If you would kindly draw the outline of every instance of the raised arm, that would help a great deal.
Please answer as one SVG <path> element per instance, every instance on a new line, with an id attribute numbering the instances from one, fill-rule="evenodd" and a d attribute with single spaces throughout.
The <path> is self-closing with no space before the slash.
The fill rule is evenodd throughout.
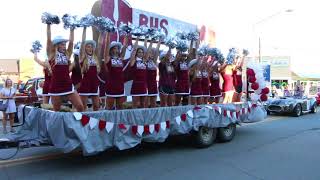
<path id="1" fill-rule="evenodd" d="M 84 27 L 83 30 L 81 44 L 80 51 L 79 56 L 80 54 L 79 58 L 80 62 L 84 59 L 85 55 L 85 48 L 86 34 L 86 27 Z"/>
<path id="2" fill-rule="evenodd" d="M 135 42 L 134 45 L 132 53 L 131 51 L 130 63 L 130 67 L 131 67 L 135 64 L 136 58 L 135 57 L 137 50 L 138 45 L 139 37 L 137 37 Z"/>
<path id="3" fill-rule="evenodd" d="M 50 54 L 52 47 L 51 32 L 51 25 L 49 24 L 47 24 L 47 44 L 46 49 L 47 55 L 49 58 Z"/>
<path id="4" fill-rule="evenodd" d="M 103 38 L 102 37 L 102 33 L 99 33 L 99 36 L 96 49 L 95 50 L 95 54 L 98 58 L 100 62 L 102 58 L 101 59 L 101 54 L 102 42 Z"/>
<path id="5" fill-rule="evenodd" d="M 153 41 L 150 41 L 150 43 L 148 47 L 146 45 L 145 47 L 147 48 L 147 52 L 145 54 L 144 59 L 147 60 L 150 58 L 152 51 L 152 49 Z"/>
<path id="6" fill-rule="evenodd" d="M 110 36 L 109 32 L 106 32 L 105 43 L 105 47 L 103 55 L 104 54 L 105 65 L 106 64 L 110 61 L 109 53 L 110 49 L 109 51 L 110 43 Z"/>
<path id="7" fill-rule="evenodd" d="M 74 37 L 74 30 L 72 27 L 70 30 L 69 41 L 67 51 L 69 54 L 68 53 L 69 57 L 68 56 L 69 60 L 73 52 Z"/>
<path id="8" fill-rule="evenodd" d="M 154 60 L 156 62 L 159 56 L 159 51 L 161 43 L 161 40 L 159 40 L 157 44 L 155 55 Z M 170 48 L 170 52 L 171 54 L 171 50 Z"/>
<path id="9" fill-rule="evenodd" d="M 43 61 L 41 61 L 38 57 L 37 53 L 34 53 L 34 61 L 36 62 L 43 67 L 47 67 L 47 64 Z"/>
<path id="10" fill-rule="evenodd" d="M 128 36 L 127 35 L 124 37 L 123 46 L 121 50 L 120 58 L 122 59 L 126 56 L 125 55 L 128 45 Z"/>

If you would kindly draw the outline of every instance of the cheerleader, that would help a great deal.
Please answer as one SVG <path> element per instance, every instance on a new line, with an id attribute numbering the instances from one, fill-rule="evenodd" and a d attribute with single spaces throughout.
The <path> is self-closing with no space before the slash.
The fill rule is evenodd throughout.
<path id="1" fill-rule="evenodd" d="M 233 72 L 233 77 L 235 89 L 235 92 L 233 96 L 233 102 L 240 102 L 243 90 L 242 73 L 242 69 L 245 57 L 248 55 L 248 51 L 247 50 L 243 50 L 241 58 L 239 58 L 234 62 L 235 64 L 235 70 Z"/>
<path id="2" fill-rule="evenodd" d="M 183 98 L 188 98 L 188 97 L 190 93 L 189 71 L 188 63 L 192 59 L 187 57 L 191 55 L 186 52 L 184 52 L 178 51 L 176 56 L 175 63 L 175 69 L 177 80 L 175 86 L 175 95 L 176 93 L 175 100 L 175 104 L 176 106 L 180 105 L 182 97 Z M 190 52 L 192 51 L 191 46 L 192 48 L 193 41 L 191 41 L 189 53 Z M 187 105 L 189 103 L 186 101 L 184 101 L 183 105 Z"/>
<path id="3" fill-rule="evenodd" d="M 81 69 L 79 60 L 80 52 L 80 48 L 81 44 L 80 42 L 76 44 L 74 48 L 74 59 L 73 64 L 74 62 L 74 67 L 72 68 L 71 77 L 72 83 L 74 86 L 76 90 L 80 87 L 80 83 L 82 79 Z"/>
<path id="4" fill-rule="evenodd" d="M 34 59 L 37 63 L 43 67 L 44 76 L 45 80 L 44 81 L 42 94 L 43 100 L 43 104 L 49 104 L 49 101 L 50 97 L 48 93 L 49 93 L 50 83 L 51 79 L 52 71 L 51 67 L 48 61 L 49 60 L 43 61 L 42 61 L 38 58 L 37 53 L 34 53 Z"/>
<path id="5" fill-rule="evenodd" d="M 212 60 L 210 64 L 209 72 L 210 86 L 210 103 L 219 103 L 220 101 L 221 96 L 222 96 L 221 92 L 220 83 L 220 77 L 219 72 L 221 64 L 220 64 L 215 56 L 211 56 Z"/>
<path id="6" fill-rule="evenodd" d="M 100 74 L 101 65 L 100 67 L 100 62 L 97 55 L 99 51 L 100 47 L 101 35 L 99 37 L 98 48 L 96 42 L 92 40 L 86 40 L 86 27 L 84 27 L 83 30 L 82 38 L 82 42 L 80 52 L 80 62 L 82 75 L 82 79 L 80 83 L 80 86 L 78 90 L 80 96 L 85 110 L 87 109 L 87 104 L 89 96 L 92 99 L 93 111 L 95 111 L 99 110 L 100 105 L 99 92 L 99 87 L 100 83 L 98 77 L 99 72 Z"/>
<path id="7" fill-rule="evenodd" d="M 235 69 L 234 61 L 240 57 L 236 49 L 235 48 L 231 48 L 227 57 L 227 61 L 221 66 L 221 73 L 223 80 L 223 90 L 222 88 L 223 96 L 223 103 L 231 103 L 233 99 L 234 89 L 233 72 Z"/>
<path id="8" fill-rule="evenodd" d="M 203 104 L 207 104 L 210 96 L 209 81 L 209 75 L 208 70 L 209 72 L 208 58 L 207 56 L 203 56 L 201 62 L 200 68 L 202 76 L 201 84 L 202 86 L 202 102 Z"/>
<path id="9" fill-rule="evenodd" d="M 77 92 L 75 92 L 73 84 L 69 74 L 73 67 L 73 64 L 71 64 L 70 59 L 73 49 L 74 29 L 70 29 L 70 35 L 69 40 L 62 38 L 61 36 L 56 36 L 51 42 L 51 26 L 47 24 L 47 48 L 49 63 L 50 61 L 52 71 L 51 80 L 49 91 L 53 105 L 53 111 L 59 111 L 61 107 L 63 97 L 66 96 L 71 102 L 77 111 L 83 111 L 83 106 L 80 98 Z M 66 48 L 66 42 L 69 41 L 67 50 Z"/>
<path id="10" fill-rule="evenodd" d="M 104 59 L 102 59 L 100 63 L 101 63 L 101 69 L 99 75 L 98 73 L 99 85 L 99 92 L 100 102 L 103 109 L 107 108 L 106 107 L 106 76 L 107 74 L 106 67 Z"/>
<path id="11" fill-rule="evenodd" d="M 124 39 L 123 47 L 121 48 L 122 44 L 119 42 L 111 42 L 110 44 L 110 35 L 108 31 L 106 34 L 106 39 L 105 46 L 104 55 L 106 70 L 106 87 L 107 105 L 107 109 L 111 110 L 112 109 L 113 109 L 115 103 L 116 110 L 117 109 L 122 109 L 123 100 L 124 94 L 124 65 L 123 58 L 124 58 L 127 47 L 127 42 L 128 40 L 126 35 Z"/>
<path id="12" fill-rule="evenodd" d="M 131 91 L 131 93 L 133 101 L 133 108 L 145 108 L 145 101 L 147 94 L 147 71 L 146 60 L 147 56 L 146 49 L 144 46 L 138 46 L 139 37 L 138 39 L 138 36 L 134 45 L 134 49 L 131 55 L 130 62 L 130 66 L 133 74 L 133 81 Z"/>
<path id="13" fill-rule="evenodd" d="M 203 96 L 202 87 L 202 74 L 200 66 L 200 63 L 198 59 L 193 59 L 189 64 L 190 74 L 189 72 L 190 76 L 191 89 L 190 94 L 191 98 L 190 98 L 192 106 L 193 105 L 198 105 L 202 104 L 202 94 Z"/>
<path id="14" fill-rule="evenodd" d="M 163 52 L 160 54 L 159 73 L 159 84 L 160 102 L 160 106 L 164 107 L 167 106 L 173 106 L 174 102 L 175 94 L 175 81 L 176 77 L 173 62 L 171 62 L 171 49 L 169 49 L 168 52 Z"/>
<path id="15" fill-rule="evenodd" d="M 147 56 L 147 84 L 148 96 L 147 100 L 146 107 L 152 107 L 150 108 L 156 107 L 156 101 L 158 93 L 157 82 L 157 70 L 158 66 L 157 61 L 159 54 L 159 49 L 161 44 L 161 40 L 159 40 L 156 48 L 152 48 L 153 41 L 152 43 L 152 40 L 150 44 L 149 44 Z"/>

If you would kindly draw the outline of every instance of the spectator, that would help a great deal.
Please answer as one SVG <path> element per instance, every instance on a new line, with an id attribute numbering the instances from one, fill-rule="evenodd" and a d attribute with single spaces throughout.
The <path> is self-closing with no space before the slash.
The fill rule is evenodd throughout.
<path id="1" fill-rule="evenodd" d="M 7 116 L 9 116 L 10 122 L 10 132 L 15 132 L 13 128 L 14 118 L 15 118 L 16 106 L 14 98 L 16 91 L 16 89 L 12 87 L 13 84 L 11 79 L 6 79 L 5 83 L 5 87 L 1 89 L 0 94 L 0 98 L 4 100 L 3 104 L 4 103 L 8 103 L 8 107 L 7 107 L 6 111 L 3 111 L 3 118 L 2 122 L 3 126 L 3 133 L 5 134 L 7 133 L 6 126 L 7 120 Z"/>

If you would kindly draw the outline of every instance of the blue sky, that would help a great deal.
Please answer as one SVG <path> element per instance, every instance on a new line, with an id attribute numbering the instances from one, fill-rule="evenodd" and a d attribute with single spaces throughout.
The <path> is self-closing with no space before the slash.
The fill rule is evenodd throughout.
<path id="1" fill-rule="evenodd" d="M 292 57 L 293 64 L 293 69 L 298 72 L 319 73 L 320 62 L 317 53 L 319 50 L 320 34 L 319 36 L 320 28 L 318 21 L 320 13 L 317 8 L 315 0 L 303 0 L 305 1 L 293 0 L 213 0 L 209 1 L 203 0 L 197 0 L 195 4 L 190 1 L 174 0 L 127 0 L 133 7 L 161 14 L 167 16 L 197 24 L 205 24 L 210 26 L 216 31 L 217 41 L 217 46 L 225 50 L 232 46 L 236 46 L 248 48 L 253 54 L 257 54 L 258 42 L 258 36 L 261 37 L 263 55 L 288 55 Z M 29 52 L 31 42 L 38 39 L 44 42 L 45 38 L 45 25 L 41 23 L 40 19 L 41 13 L 46 11 L 61 15 L 65 13 L 84 15 L 90 12 L 92 5 L 96 0 L 11 0 L 3 2 L 0 8 L 0 14 L 2 26 L 0 36 L 0 45 L 1 51 L 0 58 L 18 58 L 24 56 L 31 56 Z M 53 27 L 53 34 L 62 34 L 67 35 L 67 31 L 63 30 L 62 26 Z M 269 16 L 273 16 L 258 24 L 255 23 Z M 81 30 L 75 32 L 78 39 L 80 38 Z M 285 13 L 285 9 L 293 9 L 292 13 Z"/>

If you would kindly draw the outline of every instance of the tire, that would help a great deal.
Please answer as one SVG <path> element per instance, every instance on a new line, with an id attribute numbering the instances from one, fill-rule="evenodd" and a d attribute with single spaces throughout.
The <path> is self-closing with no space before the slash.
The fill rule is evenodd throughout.
<path id="1" fill-rule="evenodd" d="M 302 112 L 300 103 L 299 105 L 298 103 L 293 110 L 293 115 L 294 117 L 298 117 L 301 116 Z"/>
<path id="2" fill-rule="evenodd" d="M 267 115 L 270 115 L 271 113 L 268 109 L 267 111 Z"/>
<path id="3" fill-rule="evenodd" d="M 193 136 L 194 144 L 197 148 L 205 148 L 210 146 L 215 142 L 217 135 L 217 129 L 215 128 L 210 128 L 202 126 L 200 126 L 198 131 L 194 131 L 192 135 Z"/>
<path id="4" fill-rule="evenodd" d="M 314 104 L 311 109 L 311 113 L 317 113 L 317 103 L 314 103 Z"/>
<path id="5" fill-rule="evenodd" d="M 219 142 L 227 142 L 231 141 L 234 137 L 236 133 L 236 124 L 230 124 L 230 125 L 224 128 L 219 128 L 217 134 L 217 138 Z"/>

